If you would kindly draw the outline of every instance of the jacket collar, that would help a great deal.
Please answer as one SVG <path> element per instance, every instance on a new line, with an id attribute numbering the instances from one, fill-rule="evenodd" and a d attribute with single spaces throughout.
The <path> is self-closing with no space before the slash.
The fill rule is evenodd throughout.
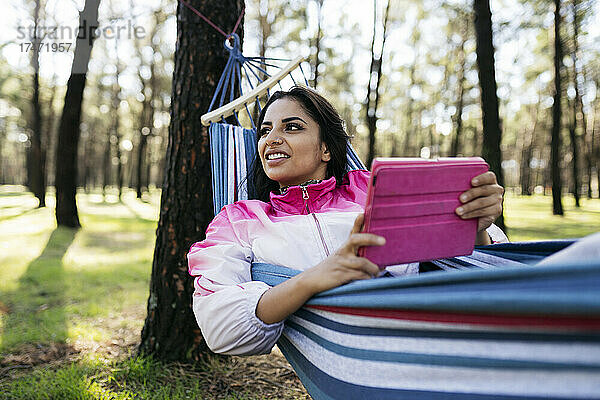
<path id="1" fill-rule="evenodd" d="M 273 192 L 270 193 L 270 201 L 274 208 L 278 209 L 287 213 L 294 214 L 307 214 L 311 212 L 318 212 L 331 202 L 336 186 L 336 180 L 334 176 L 320 182 L 304 185 L 289 186 L 283 195 Z"/>

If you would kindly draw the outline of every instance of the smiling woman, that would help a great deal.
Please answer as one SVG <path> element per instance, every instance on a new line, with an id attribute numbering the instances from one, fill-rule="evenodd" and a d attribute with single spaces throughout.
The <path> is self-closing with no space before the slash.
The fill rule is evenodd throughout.
<path id="1" fill-rule="evenodd" d="M 385 245 L 385 238 L 361 232 L 369 175 L 367 170 L 346 171 L 348 138 L 341 117 L 328 101 L 311 89 L 296 86 L 289 91 L 274 93 L 263 108 L 258 120 L 259 131 L 256 157 L 250 177 L 258 194 L 258 200 L 244 200 L 225 206 L 208 227 L 205 240 L 194 244 L 188 254 L 189 270 L 194 279 L 193 310 L 207 344 L 215 352 L 233 354 L 269 353 L 281 334 L 284 320 L 298 309 L 313 295 L 357 279 L 370 279 L 380 274 L 379 267 L 366 258 L 356 255 L 360 247 Z M 492 222 L 501 212 L 503 188 L 497 184 L 495 175 L 491 172 L 475 177 L 472 188 L 461 195 L 462 204 L 456 212 L 463 218 L 479 218 L 478 244 L 488 244 L 491 238 L 495 241 L 507 241 L 506 237 Z M 261 281 L 251 281 L 251 263 L 282 265 L 300 271 L 295 277 L 272 287 Z M 394 274 L 417 273 L 419 263 L 388 267 L 387 272 Z"/>

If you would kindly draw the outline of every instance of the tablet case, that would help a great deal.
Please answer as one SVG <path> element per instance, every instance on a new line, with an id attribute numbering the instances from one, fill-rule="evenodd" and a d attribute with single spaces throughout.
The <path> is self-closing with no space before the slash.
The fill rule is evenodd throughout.
<path id="1" fill-rule="evenodd" d="M 441 158 L 432 160 L 416 158 L 377 158 L 373 161 L 365 211 L 364 231 L 386 237 L 386 245 L 359 248 L 359 255 L 364 256 L 382 268 L 390 265 L 467 255 L 473 252 L 477 229 L 477 218 L 463 220 L 454 211 L 462 204 L 458 198 L 460 194 L 471 188 L 470 179 L 488 170 L 488 165 L 481 157 L 467 157 L 463 158 Z"/>

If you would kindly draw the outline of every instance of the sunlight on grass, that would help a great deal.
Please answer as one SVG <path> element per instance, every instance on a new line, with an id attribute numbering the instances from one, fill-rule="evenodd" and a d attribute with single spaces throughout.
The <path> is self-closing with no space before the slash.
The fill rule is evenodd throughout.
<path id="1" fill-rule="evenodd" d="M 0 382 L 0 391 L 3 395 L 2 399 L 11 400 L 44 400 L 48 399 L 75 400 L 127 400 L 131 399 L 156 400 L 208 399 L 223 400 L 265 399 L 265 386 L 259 388 L 245 387 L 241 384 L 235 384 L 240 377 L 236 373 L 236 362 L 230 359 L 210 358 L 205 362 L 193 366 L 174 363 L 165 364 L 151 358 L 133 357 L 121 361 L 107 362 L 89 357 L 81 361 L 53 370 L 41 368 L 7 383 Z M 304 392 L 290 388 L 277 397 L 291 400 L 307 398 Z"/>
<path id="2" fill-rule="evenodd" d="M 511 241 L 547 240 L 563 238 L 579 238 L 600 231 L 600 199 L 582 199 L 580 208 L 576 209 L 574 199 L 570 196 L 563 197 L 564 216 L 552 215 L 552 196 L 535 195 L 530 197 L 526 196 L 518 196 L 507 194 L 505 198 L 505 222 L 508 227 L 508 235 Z"/>
<path id="3" fill-rule="evenodd" d="M 149 204 L 135 199 L 135 193 L 127 192 L 122 203 L 100 203 L 102 196 L 78 194 L 78 201 L 82 229 L 76 231 L 62 228 L 56 229 L 52 208 L 35 210 L 10 218 L 0 219 L 1 256 L 0 263 L 0 353 L 14 349 L 25 343 L 49 343 L 55 341 L 70 343 L 85 341 L 100 342 L 110 341 L 116 331 L 125 328 L 139 333 L 144 318 L 155 235 L 158 196 Z M 11 186 L 11 190 L 0 191 L 0 210 L 12 209 L 21 197 L 29 206 L 31 195 Z M 54 204 L 52 197 L 48 204 Z"/>
<path id="4" fill-rule="evenodd" d="M 224 362 L 217 358 L 211 359 L 201 367 L 181 366 L 177 364 L 165 365 L 147 358 L 112 359 L 94 349 L 117 342 L 132 346 L 137 343 L 145 315 L 158 209 L 159 197 L 155 192 L 148 202 L 138 201 L 133 192 L 126 192 L 121 203 L 113 193 L 104 199 L 100 193 L 78 194 L 78 201 L 82 230 L 56 228 L 52 206 L 55 199 L 48 197 L 49 208 L 35 209 L 35 199 L 20 187 L 0 187 L 0 321 L 0 357 L 27 345 L 62 343 L 82 351 L 83 360 L 54 369 L 43 366 L 9 381 L 0 381 L 0 393 L 7 399 L 175 399 L 194 398 L 225 399 L 256 399 L 262 396 L 236 384 L 240 379 L 231 360 Z M 581 209 L 576 209 L 572 198 L 564 197 L 565 217 L 555 216 L 551 214 L 551 197 L 538 196 L 526 197 L 507 194 L 505 204 L 505 217 L 511 241 L 581 237 L 600 230 L 600 200 L 583 199 Z M 284 399 L 305 398 L 305 392 L 290 388 Z"/>
<path id="5" fill-rule="evenodd" d="M 76 231 L 56 227 L 52 208 L 35 209 L 35 198 L 21 187 L 0 187 L 0 307 L 0 353 L 13 349 L 24 343 L 46 343 L 57 341 L 72 343 L 110 341 L 117 330 L 137 332 L 141 329 L 145 312 L 158 211 L 159 195 L 155 192 L 147 203 L 137 200 L 133 191 L 125 192 L 121 203 L 113 192 L 104 197 L 100 193 L 78 194 L 78 201 L 83 229 Z M 565 216 L 554 216 L 551 212 L 551 196 L 536 196 L 528 197 L 506 194 L 505 215 L 509 236 L 512 241 L 581 237 L 600 230 L 600 200 L 583 199 L 581 209 L 575 209 L 572 197 L 564 198 Z M 55 200 L 49 195 L 48 204 L 53 205 Z"/>

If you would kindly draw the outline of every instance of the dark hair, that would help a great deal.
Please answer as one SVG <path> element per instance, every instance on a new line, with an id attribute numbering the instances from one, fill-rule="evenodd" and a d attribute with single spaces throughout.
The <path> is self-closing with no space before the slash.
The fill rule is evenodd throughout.
<path id="1" fill-rule="evenodd" d="M 301 86 L 295 86 L 287 91 L 278 91 L 272 94 L 263 108 L 258 118 L 257 129 L 259 131 L 265 116 L 266 111 L 275 101 L 286 98 L 298 102 L 303 109 L 319 126 L 321 139 L 326 145 L 332 158 L 328 161 L 326 170 L 327 178 L 335 177 L 337 185 L 340 185 L 347 169 L 347 147 L 350 138 L 344 128 L 344 122 L 334 107 L 322 96 L 312 89 Z M 263 169 L 259 154 L 257 150 L 251 169 L 249 179 L 254 191 L 254 198 L 267 202 L 270 197 L 270 192 L 279 189 L 279 184 L 268 177 Z M 257 134 L 257 141 L 261 135 Z"/>

